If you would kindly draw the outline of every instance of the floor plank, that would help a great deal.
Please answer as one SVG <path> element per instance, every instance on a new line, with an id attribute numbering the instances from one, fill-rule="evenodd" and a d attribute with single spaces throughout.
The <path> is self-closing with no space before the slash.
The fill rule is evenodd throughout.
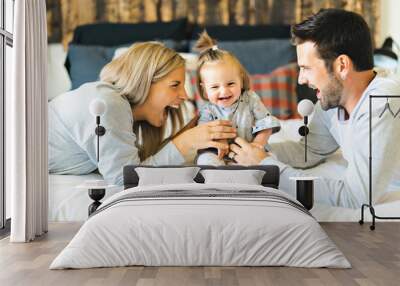
<path id="1" fill-rule="evenodd" d="M 178 286 L 182 285 L 207 286 L 223 285 L 236 286 L 293 285 L 315 286 L 322 285 L 366 285 L 383 286 L 400 285 L 400 279 L 398 275 L 400 271 L 400 222 L 378 222 L 376 231 L 369 231 L 369 224 L 361 226 L 356 223 L 321 223 L 322 227 L 350 261 L 353 269 L 315 269 L 280 267 L 128 267 L 76 270 L 63 270 L 51 271 L 47 269 L 55 257 L 67 244 L 80 227 L 80 223 L 50 223 L 50 232 L 31 243 L 9 243 L 8 238 L 0 240 L 0 285 L 64 285 L 68 286 L 77 285 L 125 285 L 148 286 Z"/>

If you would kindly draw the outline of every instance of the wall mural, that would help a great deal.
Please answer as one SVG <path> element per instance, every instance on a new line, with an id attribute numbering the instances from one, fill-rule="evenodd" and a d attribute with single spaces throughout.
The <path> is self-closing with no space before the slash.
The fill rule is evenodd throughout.
<path id="1" fill-rule="evenodd" d="M 49 42 L 62 42 L 66 45 L 72 37 L 73 30 L 79 25 L 100 22 L 117 22 L 130 23 L 164 21 L 187 17 L 191 23 L 203 24 L 242 25 L 247 24 L 251 25 L 264 24 L 290 24 L 298 22 L 322 8 L 340 8 L 356 12 L 362 15 L 370 27 L 375 40 L 378 38 L 379 0 L 283 0 L 205 0 L 46 0 L 47 5 L 48 37 Z"/>

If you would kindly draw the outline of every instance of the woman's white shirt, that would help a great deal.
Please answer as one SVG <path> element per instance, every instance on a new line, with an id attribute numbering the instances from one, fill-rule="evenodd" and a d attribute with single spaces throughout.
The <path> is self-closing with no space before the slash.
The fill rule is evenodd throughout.
<path id="1" fill-rule="evenodd" d="M 109 183 L 123 185 L 122 172 L 123 166 L 131 164 L 162 165 L 172 164 L 177 165 L 184 163 L 184 158 L 171 141 L 156 154 L 141 162 L 138 153 L 137 142 L 138 138 L 133 131 L 133 118 L 130 104 L 126 99 L 118 95 L 114 86 L 104 82 L 87 83 L 76 89 L 58 96 L 49 103 L 49 172 L 60 174 L 72 174 L 77 175 L 90 173 L 97 169 Z M 107 111 L 101 118 L 101 125 L 105 127 L 107 133 L 99 138 L 100 159 L 97 163 L 97 137 L 95 133 L 96 119 L 89 111 L 89 104 L 96 98 L 102 99 L 107 104 Z"/>

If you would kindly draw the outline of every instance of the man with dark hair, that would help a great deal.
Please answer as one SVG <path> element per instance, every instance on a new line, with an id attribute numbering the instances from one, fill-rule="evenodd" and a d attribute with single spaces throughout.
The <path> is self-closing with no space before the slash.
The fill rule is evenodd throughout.
<path id="1" fill-rule="evenodd" d="M 294 195 L 294 183 L 289 183 L 289 177 L 312 175 L 312 170 L 305 171 L 293 168 L 309 168 L 317 165 L 340 148 L 347 165 L 345 172 L 339 179 L 335 173 L 330 177 L 323 177 L 315 181 L 315 200 L 320 203 L 355 208 L 368 201 L 369 179 L 369 95 L 400 95 L 400 82 L 397 78 L 373 71 L 372 43 L 369 29 L 363 18 L 356 13 L 334 9 L 326 9 L 321 11 L 302 22 L 292 26 L 292 41 L 296 45 L 298 62 L 300 69 L 298 82 L 316 90 L 318 99 L 309 127 L 308 144 L 308 161 L 304 161 L 304 147 L 303 140 L 299 142 L 286 142 L 266 145 L 267 152 L 253 147 L 240 138 L 235 139 L 236 144 L 232 144 L 230 156 L 234 158 L 237 163 L 245 165 L 256 164 L 275 164 L 281 168 L 281 189 Z M 372 109 L 373 167 L 372 176 L 374 199 L 379 200 L 387 191 L 400 190 L 400 149 L 398 145 L 400 141 L 400 115 L 396 119 L 391 112 L 382 113 L 387 102 L 385 97 L 373 101 Z M 400 99 L 388 100 L 392 111 L 400 110 Z"/>

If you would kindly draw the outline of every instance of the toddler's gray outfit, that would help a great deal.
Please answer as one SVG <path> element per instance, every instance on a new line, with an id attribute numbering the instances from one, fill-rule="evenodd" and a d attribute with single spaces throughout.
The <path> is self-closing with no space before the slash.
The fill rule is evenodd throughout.
<path id="1" fill-rule="evenodd" d="M 237 135 L 249 142 L 252 142 L 256 134 L 260 131 L 272 128 L 273 132 L 274 133 L 280 130 L 280 123 L 278 119 L 271 114 L 261 101 L 258 95 L 252 91 L 245 91 L 233 105 L 229 107 L 222 107 L 208 102 L 204 104 L 200 111 L 199 125 L 210 121 L 219 120 L 231 120 L 233 125 L 237 130 Z M 217 155 L 211 152 L 206 152 L 199 155 L 197 159 L 197 164 L 202 165 L 225 165 L 225 161 L 218 159 Z"/>

